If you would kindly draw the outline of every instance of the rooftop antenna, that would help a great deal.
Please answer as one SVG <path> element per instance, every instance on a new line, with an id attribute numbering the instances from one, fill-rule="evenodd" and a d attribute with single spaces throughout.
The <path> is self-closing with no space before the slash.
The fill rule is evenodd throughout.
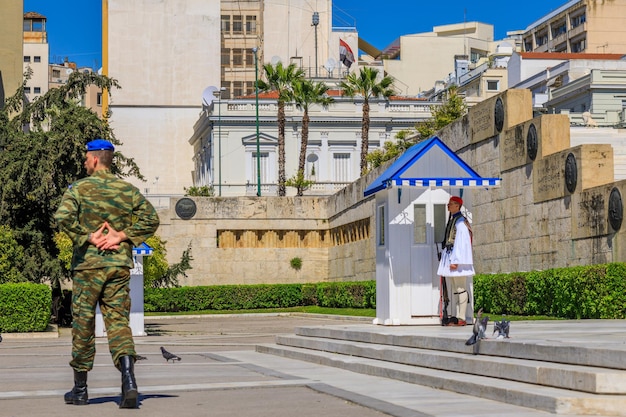
<path id="1" fill-rule="evenodd" d="M 328 58 L 324 65 L 324 67 L 328 72 L 329 77 L 332 77 L 333 70 L 336 68 L 337 64 L 337 63 L 334 58 L 330 57 L 331 58 Z"/>
<path id="2" fill-rule="evenodd" d="M 318 77 L 318 31 L 317 31 L 320 20 L 319 18 L 319 14 L 317 11 L 313 13 L 312 18 L 312 26 L 314 26 L 315 30 L 315 76 Z"/>
<path id="3" fill-rule="evenodd" d="M 466 29 L 466 24 L 467 20 L 466 16 L 467 14 L 467 10 L 468 9 L 464 8 L 464 22 L 463 33 L 464 55 L 468 56 L 467 55 L 467 48 Z"/>
<path id="4" fill-rule="evenodd" d="M 205 88 L 202 93 L 202 100 L 203 106 L 210 107 L 215 98 L 214 92 L 219 90 L 218 89 L 218 88 L 214 86 L 210 86 L 206 88 Z"/>

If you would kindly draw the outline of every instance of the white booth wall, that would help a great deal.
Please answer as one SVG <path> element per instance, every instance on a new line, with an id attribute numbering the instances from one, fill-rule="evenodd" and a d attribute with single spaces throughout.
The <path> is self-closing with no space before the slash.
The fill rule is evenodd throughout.
<path id="1" fill-rule="evenodd" d="M 450 196 L 463 194 L 462 189 L 413 187 L 393 187 L 377 192 L 376 197 L 376 244 L 377 316 L 373 324 L 399 325 L 440 324 L 441 302 L 441 277 L 437 276 L 438 256 L 448 217 L 447 204 Z M 467 209 L 471 201 L 470 195 L 465 194 L 463 213 L 471 220 L 471 214 Z M 471 300 L 473 300 L 473 278 L 468 276 L 466 286 Z M 451 285 L 448 285 L 448 295 L 450 302 L 447 313 L 454 315 L 452 302 L 453 298 Z M 468 322 L 472 323 L 473 309 L 471 301 L 466 314 Z"/>
<path id="2" fill-rule="evenodd" d="M 146 336 L 144 321 L 144 293 L 143 270 L 143 255 L 137 253 L 134 257 L 134 268 L 131 269 L 130 288 L 131 305 L 130 320 L 130 325 L 133 336 Z M 95 333 L 96 337 L 105 337 L 107 336 L 103 318 L 99 305 L 96 307 L 96 320 Z"/>

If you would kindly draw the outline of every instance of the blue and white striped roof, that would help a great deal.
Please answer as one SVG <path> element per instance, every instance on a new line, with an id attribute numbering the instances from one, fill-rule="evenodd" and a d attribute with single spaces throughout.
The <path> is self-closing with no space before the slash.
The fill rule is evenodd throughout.
<path id="1" fill-rule="evenodd" d="M 133 247 L 133 255 L 140 255 L 149 256 L 153 254 L 153 249 L 144 242 L 137 247 Z"/>
<path id="2" fill-rule="evenodd" d="M 381 190 L 394 186 L 431 187 L 457 187 L 461 188 L 492 187 L 500 186 L 501 178 L 485 178 L 481 177 L 438 138 L 434 136 L 411 147 L 364 190 L 365 197 Z"/>

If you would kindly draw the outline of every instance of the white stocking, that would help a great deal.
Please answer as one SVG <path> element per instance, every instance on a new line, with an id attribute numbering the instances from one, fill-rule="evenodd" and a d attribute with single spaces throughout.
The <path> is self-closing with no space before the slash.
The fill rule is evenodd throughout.
<path id="1" fill-rule="evenodd" d="M 465 275 L 460 277 L 453 277 L 454 299 L 456 306 L 456 316 L 458 320 L 466 321 L 467 307 L 469 296 L 465 288 L 466 284 L 466 279 Z"/>
<path id="2" fill-rule="evenodd" d="M 469 297 L 467 292 L 463 287 L 459 287 L 455 290 L 460 294 L 458 294 L 457 315 L 458 320 L 466 320 L 466 314 L 468 301 Z"/>

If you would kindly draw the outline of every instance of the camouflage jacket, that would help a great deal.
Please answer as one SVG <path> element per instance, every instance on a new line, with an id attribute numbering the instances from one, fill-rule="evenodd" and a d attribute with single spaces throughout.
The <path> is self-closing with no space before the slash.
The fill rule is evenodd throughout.
<path id="1" fill-rule="evenodd" d="M 159 225 L 159 218 L 153 206 L 144 197 L 136 187 L 116 177 L 109 170 L 98 170 L 91 175 L 72 184 L 64 194 L 60 205 L 55 214 L 55 219 L 61 231 L 65 232 L 73 242 L 72 270 L 92 269 L 113 266 L 124 266 L 133 268 L 132 247 L 139 245 L 154 234 Z M 88 242 L 89 234 L 96 231 L 106 220 L 115 230 L 124 231 L 128 239 L 121 243 L 118 250 L 101 251 Z"/>

